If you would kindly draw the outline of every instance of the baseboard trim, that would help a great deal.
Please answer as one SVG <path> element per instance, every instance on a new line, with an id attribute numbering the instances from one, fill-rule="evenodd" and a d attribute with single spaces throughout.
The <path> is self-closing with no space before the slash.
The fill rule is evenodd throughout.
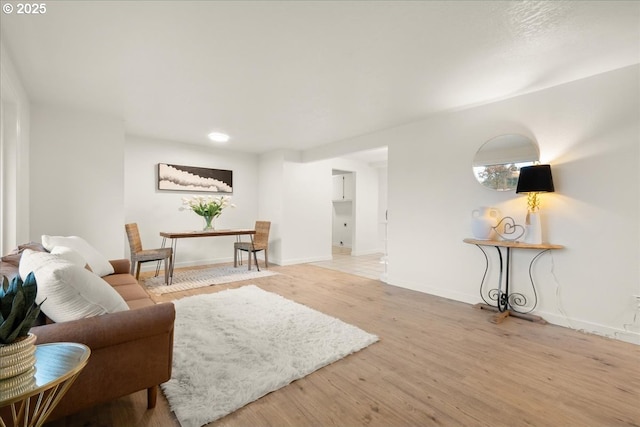
<path id="1" fill-rule="evenodd" d="M 273 263 L 283 266 L 287 266 L 292 265 L 309 263 L 316 262 L 328 261 L 332 260 L 332 255 L 327 255 L 329 256 L 315 257 L 301 258 L 297 258 L 281 260 L 277 260 Z"/>
<path id="2" fill-rule="evenodd" d="M 373 249 L 370 250 L 360 251 L 354 252 L 352 251 L 351 255 L 354 256 L 360 256 L 377 254 L 381 254 L 381 256 L 385 255 L 383 250 Z"/>

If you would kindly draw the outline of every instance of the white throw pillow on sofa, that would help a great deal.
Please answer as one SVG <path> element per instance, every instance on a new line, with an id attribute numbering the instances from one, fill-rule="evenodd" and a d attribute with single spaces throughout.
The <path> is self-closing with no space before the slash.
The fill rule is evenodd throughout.
<path id="1" fill-rule="evenodd" d="M 78 252 L 86 261 L 89 265 L 92 271 L 100 277 L 114 273 L 113 267 L 109 262 L 109 260 L 82 238 L 77 236 L 54 236 L 42 235 L 42 245 L 49 251 L 58 246 L 68 247 Z"/>
<path id="2" fill-rule="evenodd" d="M 80 253 L 73 249 L 68 247 L 62 246 L 54 246 L 50 251 L 50 253 L 55 255 L 70 262 L 75 265 L 85 268 L 88 263 Z"/>
<path id="3" fill-rule="evenodd" d="M 27 248 L 22 255 L 19 267 L 19 274 L 23 279 L 33 270 L 37 284 L 37 290 L 36 303 L 42 303 L 41 310 L 51 319 L 57 323 L 121 311 L 125 311 L 129 309 L 123 298 L 105 281 L 93 273 L 54 254 L 33 251 Z"/>

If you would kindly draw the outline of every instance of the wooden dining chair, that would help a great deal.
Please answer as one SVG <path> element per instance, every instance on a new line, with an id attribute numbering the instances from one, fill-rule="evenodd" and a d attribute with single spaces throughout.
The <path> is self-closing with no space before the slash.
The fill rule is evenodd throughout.
<path id="1" fill-rule="evenodd" d="M 160 261 L 164 261 L 164 266 L 165 284 L 169 285 L 169 273 L 172 262 L 173 253 L 172 248 L 143 249 L 137 223 L 124 224 L 129 243 L 131 255 L 131 269 L 130 273 L 133 275 L 135 270 L 135 279 L 139 278 L 141 264 L 145 262 L 158 262 L 155 275 L 157 277 L 159 273 Z"/>
<path id="2" fill-rule="evenodd" d="M 256 266 L 260 271 L 256 253 L 264 250 L 265 268 L 268 268 L 268 251 L 269 235 L 271 222 L 267 221 L 256 221 L 255 226 L 255 234 L 254 234 L 251 242 L 234 242 L 234 267 L 237 267 L 238 263 L 238 255 L 240 251 L 248 253 L 248 270 L 251 270 L 251 265 L 252 263 L 251 258 L 253 254 Z"/>

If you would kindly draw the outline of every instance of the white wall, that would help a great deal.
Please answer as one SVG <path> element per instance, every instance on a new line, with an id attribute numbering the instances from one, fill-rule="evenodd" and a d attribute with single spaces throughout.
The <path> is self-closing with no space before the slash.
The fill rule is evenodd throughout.
<path id="1" fill-rule="evenodd" d="M 281 227 L 283 224 L 283 207 L 284 157 L 283 151 L 273 151 L 275 152 L 266 153 L 259 156 L 258 185 L 257 185 L 259 192 L 258 199 L 259 205 L 258 212 L 261 219 L 271 221 L 271 225 L 269 239 L 269 261 L 278 264 L 282 264 L 282 232 Z"/>
<path id="2" fill-rule="evenodd" d="M 237 228 L 253 228 L 258 217 L 258 156 L 256 155 L 190 144 L 131 136 L 126 136 L 124 169 L 125 195 L 125 222 L 137 222 L 144 248 L 159 248 L 162 241 L 159 235 L 160 231 L 178 231 L 199 230 L 204 227 L 204 219 L 190 211 L 180 211 L 183 197 L 208 194 L 177 191 L 157 191 L 157 164 L 164 163 L 220 169 L 233 170 L 233 188 L 232 201 L 237 207 L 229 207 L 216 219 L 215 227 L 220 229 Z M 235 236 L 225 237 L 182 239 L 177 242 L 176 259 L 176 267 L 233 261 L 233 244 Z M 128 257 L 128 243 L 125 251 Z M 147 263 L 147 269 L 154 267 Z M 124 234 L 124 222 L 121 227 Z"/>
<path id="3" fill-rule="evenodd" d="M 297 159 L 285 161 L 284 167 L 283 199 L 282 250 L 282 261 L 284 265 L 324 260 L 331 258 L 331 226 L 332 209 L 331 202 L 332 194 L 331 167 L 329 163 L 325 162 L 301 163 Z"/>
<path id="4" fill-rule="evenodd" d="M 7 253 L 21 243 L 29 241 L 29 152 L 30 111 L 29 100 L 4 44 L 0 41 L 0 197 L 0 254 Z"/>
<path id="5" fill-rule="evenodd" d="M 110 259 L 123 257 L 124 231 L 124 171 L 123 167 L 124 145 L 124 128 L 121 120 L 99 114 L 40 105 L 31 105 L 30 196 L 30 240 L 40 241 L 41 234 L 58 235 L 77 235 L 84 238 Z"/>
<path id="6" fill-rule="evenodd" d="M 633 66 L 519 97 L 463 111 L 435 116 L 429 119 L 344 142 L 356 146 L 374 146 L 383 140 L 390 141 L 388 170 L 389 202 L 389 283 L 467 302 L 480 302 L 478 290 L 485 259 L 476 247 L 462 243 L 462 239 L 470 236 L 471 211 L 478 206 L 495 206 L 521 224 L 526 210 L 526 196 L 490 191 L 476 182 L 471 171 L 471 160 L 481 144 L 492 137 L 507 133 L 531 134 L 539 143 L 542 162 L 551 164 L 557 193 L 542 195 L 542 207 L 548 240 L 567 247 L 544 256 L 536 263 L 535 272 L 540 299 L 537 314 L 554 323 L 640 343 L 639 325 L 634 323 L 635 308 L 632 295 L 640 293 L 639 248 L 640 235 L 639 66 Z M 519 252 L 514 255 L 513 286 L 527 292 L 527 267 L 533 253 Z"/>
<path id="7" fill-rule="evenodd" d="M 259 214 L 265 219 L 269 219 L 273 222 L 270 237 L 270 261 L 283 265 L 326 260 L 331 258 L 331 165 L 327 162 L 301 163 L 299 152 L 288 150 L 278 150 L 260 156 L 260 199 Z"/>
<path id="8" fill-rule="evenodd" d="M 386 166 L 377 168 L 378 176 L 378 230 L 380 251 L 385 253 L 387 220 L 386 221 L 388 206 L 388 189 L 387 185 L 388 179 L 388 171 Z"/>

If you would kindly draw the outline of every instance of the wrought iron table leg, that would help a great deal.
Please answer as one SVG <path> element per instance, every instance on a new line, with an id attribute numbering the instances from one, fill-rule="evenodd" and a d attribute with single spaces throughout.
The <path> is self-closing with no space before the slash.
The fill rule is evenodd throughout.
<path id="1" fill-rule="evenodd" d="M 500 248 L 496 246 L 499 259 L 499 271 L 498 288 L 490 290 L 488 293 L 489 299 L 497 301 L 495 306 L 489 303 L 485 298 L 482 292 L 483 285 L 488 271 L 489 262 L 487 254 L 480 245 L 475 245 L 484 253 L 486 265 L 480 288 L 481 297 L 486 304 L 476 304 L 477 308 L 498 312 L 493 319 L 493 323 L 501 323 L 506 317 L 511 316 L 539 323 L 548 323 L 539 316 L 529 314 L 537 305 L 537 295 L 532 274 L 532 267 L 537 258 L 548 250 L 544 250 L 535 256 L 532 260 L 529 267 L 529 274 L 534 296 L 534 306 L 529 310 L 525 312 L 519 311 L 512 306 L 522 306 L 526 305 L 527 299 L 522 293 L 510 293 L 510 279 L 511 247 L 506 247 L 506 259 L 504 260 Z M 503 280 L 505 285 L 503 293 L 502 286 Z"/>
<path id="2" fill-rule="evenodd" d="M 510 255 L 509 248 L 507 248 L 506 261 L 506 275 L 503 261 L 502 252 L 499 247 L 495 247 L 498 253 L 500 264 L 499 276 L 498 289 L 498 295 L 497 304 L 499 312 L 504 312 L 508 310 L 508 303 L 509 281 L 509 267 Z M 505 291 L 502 293 L 503 274 L 505 274 L 504 279 L 505 287 Z"/>

